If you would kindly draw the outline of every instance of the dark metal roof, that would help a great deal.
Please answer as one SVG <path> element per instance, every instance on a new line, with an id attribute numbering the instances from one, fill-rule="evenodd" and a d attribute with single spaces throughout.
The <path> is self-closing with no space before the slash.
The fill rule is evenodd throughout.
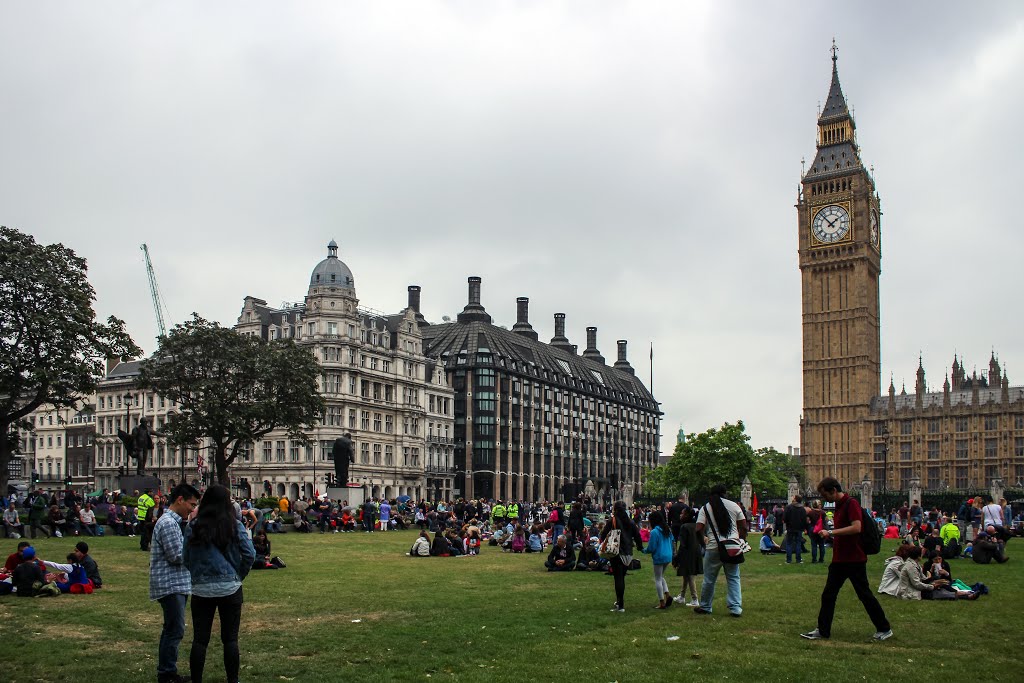
<path id="1" fill-rule="evenodd" d="M 132 377 L 139 375 L 141 366 L 144 361 L 130 361 L 118 363 L 106 376 L 105 379 L 109 380 Z"/>
<path id="2" fill-rule="evenodd" d="M 634 375 L 485 322 L 474 320 L 431 325 L 423 329 L 425 355 L 439 359 L 448 370 L 487 366 L 477 354 L 489 354 L 491 366 L 509 374 L 535 379 L 581 393 L 607 397 L 615 401 L 659 412 L 657 402 L 642 381 Z"/>
<path id="3" fill-rule="evenodd" d="M 820 147 L 811 161 L 811 166 L 804 177 L 804 181 L 815 180 L 834 175 L 840 175 L 864 168 L 857 147 L 849 141 Z"/>
<path id="4" fill-rule="evenodd" d="M 823 109 L 819 117 L 819 123 L 826 123 L 839 120 L 848 117 L 850 113 L 839 81 L 837 66 L 837 58 L 833 55 L 833 64 L 832 75 L 829 92 Z"/>

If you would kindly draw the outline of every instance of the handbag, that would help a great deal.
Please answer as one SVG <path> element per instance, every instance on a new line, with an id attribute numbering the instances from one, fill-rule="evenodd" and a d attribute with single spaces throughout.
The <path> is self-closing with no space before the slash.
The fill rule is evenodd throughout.
<path id="1" fill-rule="evenodd" d="M 613 515 L 612 522 L 613 528 L 602 542 L 600 547 L 599 554 L 602 558 L 609 559 L 616 557 L 620 554 L 621 540 L 621 531 L 615 526 L 615 519 Z"/>
<path id="2" fill-rule="evenodd" d="M 742 540 L 729 538 L 723 539 L 719 538 L 709 507 L 705 505 L 705 512 L 708 525 L 711 529 L 717 544 L 720 561 L 724 564 L 739 564 L 745 561 L 744 553 L 750 550 L 749 544 Z"/>

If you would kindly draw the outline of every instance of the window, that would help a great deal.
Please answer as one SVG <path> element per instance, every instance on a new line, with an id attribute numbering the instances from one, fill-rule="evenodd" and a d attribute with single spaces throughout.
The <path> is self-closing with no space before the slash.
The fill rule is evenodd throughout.
<path id="1" fill-rule="evenodd" d="M 901 467 L 900 470 L 900 474 L 901 488 L 908 489 L 910 488 L 910 482 L 912 478 L 912 468 L 906 467 Z"/>
<path id="2" fill-rule="evenodd" d="M 361 429 L 365 430 L 369 430 L 370 426 L 370 415 L 369 411 L 361 411 L 361 416 L 360 425 Z"/>
<path id="3" fill-rule="evenodd" d="M 374 413 L 373 424 L 373 430 L 376 432 L 380 432 L 382 428 L 382 417 L 381 413 Z"/>
<path id="4" fill-rule="evenodd" d="M 936 490 L 941 488 L 940 479 L 940 467 L 927 467 L 927 481 L 926 485 L 928 489 Z"/>
<path id="5" fill-rule="evenodd" d="M 957 417 L 955 421 L 955 428 L 957 432 L 966 432 L 968 429 L 968 417 Z"/>
<path id="6" fill-rule="evenodd" d="M 938 434 L 940 430 L 940 419 L 930 419 L 928 422 L 928 434 Z"/>
<path id="7" fill-rule="evenodd" d="M 381 360 L 381 370 L 386 373 L 391 373 L 391 361 L 387 360 Z"/>
<path id="8" fill-rule="evenodd" d="M 369 443 L 362 443 L 360 446 L 360 462 L 364 464 L 369 464 Z"/>
<path id="9" fill-rule="evenodd" d="M 967 466 L 957 466 L 955 469 L 955 484 L 956 488 L 963 489 L 969 487 L 968 470 Z"/>
<path id="10" fill-rule="evenodd" d="M 908 442 L 904 442 L 900 444 L 900 461 L 907 461 L 912 460 L 912 443 Z"/>
<path id="11" fill-rule="evenodd" d="M 910 420 L 902 420 L 900 426 L 900 431 L 901 435 L 911 435 L 913 432 L 913 422 Z"/>
<path id="12" fill-rule="evenodd" d="M 381 465 L 381 444 L 373 444 L 373 465 Z"/>
<path id="13" fill-rule="evenodd" d="M 356 410 L 350 408 L 348 418 L 348 425 L 349 429 L 356 429 Z"/>
<path id="14" fill-rule="evenodd" d="M 994 479 L 1001 478 L 1001 474 L 998 465 L 985 465 L 985 475 L 986 483 L 990 482 Z M 58 471 L 58 477 L 59 475 L 59 469 Z M 59 462 L 58 465 L 59 468 Z"/>
<path id="15" fill-rule="evenodd" d="M 885 444 L 877 443 L 874 445 L 874 449 L 873 458 L 874 462 L 885 462 Z"/>
<path id="16" fill-rule="evenodd" d="M 389 414 L 385 416 L 385 432 L 390 434 L 394 432 L 393 421 L 394 419 L 392 415 Z"/>
<path id="17" fill-rule="evenodd" d="M 327 334 L 333 336 L 338 336 L 338 326 L 336 322 L 327 322 Z"/>
<path id="18" fill-rule="evenodd" d="M 262 454 L 263 458 L 263 462 L 268 463 L 272 460 L 271 459 L 273 444 L 268 441 L 263 443 Z"/>
<path id="19" fill-rule="evenodd" d="M 1014 444 L 1014 454 L 1016 457 L 1020 457 L 1024 456 L 1024 437 L 1015 437 Z"/>
<path id="20" fill-rule="evenodd" d="M 994 431 L 998 429 L 998 416 L 985 416 L 984 421 L 984 429 L 987 431 Z"/>
<path id="21" fill-rule="evenodd" d="M 1024 429 L 1024 415 L 1015 415 L 1014 418 L 1014 428 L 1018 430 Z"/>
<path id="22" fill-rule="evenodd" d="M 940 444 L 938 440 L 929 440 L 927 446 L 927 456 L 929 460 L 935 460 L 939 459 Z"/>
<path id="23" fill-rule="evenodd" d="M 276 442 L 276 447 L 275 456 L 276 462 L 283 463 L 285 460 L 285 443 L 282 439 Z"/>
<path id="24" fill-rule="evenodd" d="M 101 410 L 105 409 L 105 397 L 100 395 L 99 400 L 99 409 Z"/>
<path id="25" fill-rule="evenodd" d="M 357 382 L 355 376 L 349 376 L 349 386 L 348 393 L 354 396 L 357 392 Z"/>
<path id="26" fill-rule="evenodd" d="M 385 465 L 390 466 L 394 465 L 394 447 L 391 445 L 387 445 L 385 448 Z"/>
<path id="27" fill-rule="evenodd" d="M 998 439 L 994 438 L 987 438 L 984 445 L 985 449 L 985 458 L 996 458 L 998 451 Z"/>
<path id="28" fill-rule="evenodd" d="M 881 422 L 874 422 L 874 436 L 884 436 L 886 430 L 885 423 Z"/>
<path id="29" fill-rule="evenodd" d="M 308 322 L 307 325 L 307 335 L 311 336 L 315 335 L 316 331 L 316 322 Z"/>
<path id="30" fill-rule="evenodd" d="M 968 440 L 964 439 L 957 439 L 955 443 L 955 457 L 958 459 L 968 459 Z"/>

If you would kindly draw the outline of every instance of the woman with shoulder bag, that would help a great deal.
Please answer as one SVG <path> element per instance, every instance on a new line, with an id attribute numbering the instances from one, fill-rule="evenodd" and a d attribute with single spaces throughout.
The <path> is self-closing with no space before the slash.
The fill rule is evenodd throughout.
<path id="1" fill-rule="evenodd" d="M 256 553 L 245 525 L 236 518 L 228 490 L 219 484 L 208 488 L 202 498 L 195 521 L 187 526 L 184 535 L 183 562 L 192 576 L 192 614 L 194 634 L 190 656 L 190 665 L 192 681 L 202 683 L 206 656 L 215 612 L 219 613 L 227 682 L 234 683 L 239 679 L 239 657 L 238 634 L 243 601 L 242 582 L 252 568 Z"/>
<path id="2" fill-rule="evenodd" d="M 611 518 L 605 526 L 601 533 L 602 549 L 606 548 L 607 544 L 613 542 L 608 538 L 616 532 L 615 536 L 618 543 L 618 553 L 610 557 L 610 565 L 614 579 L 616 597 L 616 601 L 611 611 L 621 613 L 625 611 L 624 604 L 625 580 L 626 572 L 633 560 L 632 553 L 633 547 L 643 552 L 643 546 L 639 531 L 628 515 L 625 503 L 621 500 L 614 502 Z"/>

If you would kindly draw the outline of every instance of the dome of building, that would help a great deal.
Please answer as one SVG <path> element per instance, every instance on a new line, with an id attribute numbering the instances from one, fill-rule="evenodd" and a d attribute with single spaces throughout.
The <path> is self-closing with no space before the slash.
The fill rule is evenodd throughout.
<path id="1" fill-rule="evenodd" d="M 325 286 L 334 286 L 354 290 L 354 279 L 351 271 L 346 264 L 338 258 L 338 244 L 332 239 L 328 245 L 328 257 L 319 263 L 312 272 L 310 282 L 310 287 Z"/>

